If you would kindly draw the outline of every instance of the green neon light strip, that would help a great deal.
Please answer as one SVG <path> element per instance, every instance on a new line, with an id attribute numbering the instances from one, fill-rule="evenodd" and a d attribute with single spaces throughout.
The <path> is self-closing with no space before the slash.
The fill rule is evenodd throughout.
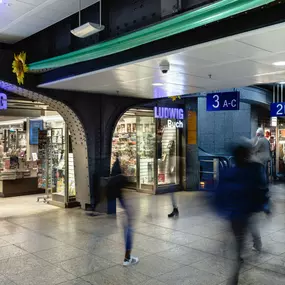
<path id="1" fill-rule="evenodd" d="M 235 15 L 270 3 L 276 0 L 222 0 L 211 5 L 205 6 L 200 9 L 194 10 L 168 20 L 132 33 L 104 42 L 73 52 L 41 61 L 33 63 L 29 65 L 29 70 L 36 70 L 53 68 L 57 68 L 106 56 L 124 51 L 133 48 L 180 33 Z"/>

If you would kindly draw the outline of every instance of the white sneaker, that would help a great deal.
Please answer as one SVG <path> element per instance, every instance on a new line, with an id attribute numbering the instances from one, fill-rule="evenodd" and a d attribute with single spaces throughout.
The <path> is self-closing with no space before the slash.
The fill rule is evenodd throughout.
<path id="1" fill-rule="evenodd" d="M 123 263 L 123 266 L 128 266 L 137 264 L 139 262 L 139 258 L 137 257 L 131 256 L 129 260 L 125 259 Z"/>

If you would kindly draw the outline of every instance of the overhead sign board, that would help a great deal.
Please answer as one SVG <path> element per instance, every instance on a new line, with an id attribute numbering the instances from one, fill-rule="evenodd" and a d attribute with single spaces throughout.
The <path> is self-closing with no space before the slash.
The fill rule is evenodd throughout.
<path id="1" fill-rule="evenodd" d="M 240 92 L 234 91 L 234 92 L 214 93 L 207 94 L 207 111 L 222 111 L 239 110 L 240 106 Z"/>
<path id="2" fill-rule="evenodd" d="M 7 95 L 3 93 L 0 93 L 0 110 L 7 110 L 8 106 L 7 99 Z"/>
<path id="3" fill-rule="evenodd" d="M 270 112 L 271 117 L 279 117 L 284 116 L 285 118 L 285 102 L 281 102 L 277 103 L 271 103 Z"/>

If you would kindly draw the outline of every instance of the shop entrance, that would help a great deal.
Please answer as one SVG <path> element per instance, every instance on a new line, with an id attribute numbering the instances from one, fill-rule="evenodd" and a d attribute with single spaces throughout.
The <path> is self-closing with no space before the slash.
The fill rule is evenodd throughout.
<path id="1" fill-rule="evenodd" d="M 74 167 L 74 161 L 69 129 L 63 118 L 46 104 L 40 102 L 28 100 L 15 95 L 9 95 L 7 99 L 7 108 L 1 110 L 0 123 L 0 197 L 3 198 L 30 195 L 36 200 L 46 202 L 58 206 L 65 207 L 72 204 L 76 204 L 76 193 Z M 7 203 L 12 200 L 8 198 Z M 2 204 L 6 202 L 1 201 Z"/>
<path id="2" fill-rule="evenodd" d="M 170 191 L 180 187 L 181 177 L 180 167 L 181 163 L 181 129 L 175 127 L 175 120 L 171 120 L 171 125 L 167 119 L 155 119 L 153 110 L 145 109 L 131 109 L 124 114 L 117 123 L 113 136 L 112 145 L 112 155 L 111 164 L 112 166 L 118 153 L 122 170 L 129 179 L 129 188 L 148 193 L 153 194 Z"/>

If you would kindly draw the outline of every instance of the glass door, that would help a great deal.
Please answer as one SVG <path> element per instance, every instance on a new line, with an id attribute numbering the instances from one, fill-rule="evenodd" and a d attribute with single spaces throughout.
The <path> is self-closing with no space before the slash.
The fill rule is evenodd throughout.
<path id="1" fill-rule="evenodd" d="M 178 149 L 179 144 L 178 139 L 179 135 L 177 129 L 173 125 L 169 125 L 167 119 L 157 119 L 157 172 L 158 186 L 167 185 L 174 185 L 179 184 L 179 157 L 178 153 L 179 147 Z"/>
<path id="2" fill-rule="evenodd" d="M 138 167 L 137 176 L 137 182 L 138 180 L 137 186 L 138 190 L 149 193 L 154 193 L 155 187 L 155 170 L 154 172 L 155 166 L 154 164 L 155 160 L 155 120 L 153 116 L 137 116 L 137 169 Z"/>

